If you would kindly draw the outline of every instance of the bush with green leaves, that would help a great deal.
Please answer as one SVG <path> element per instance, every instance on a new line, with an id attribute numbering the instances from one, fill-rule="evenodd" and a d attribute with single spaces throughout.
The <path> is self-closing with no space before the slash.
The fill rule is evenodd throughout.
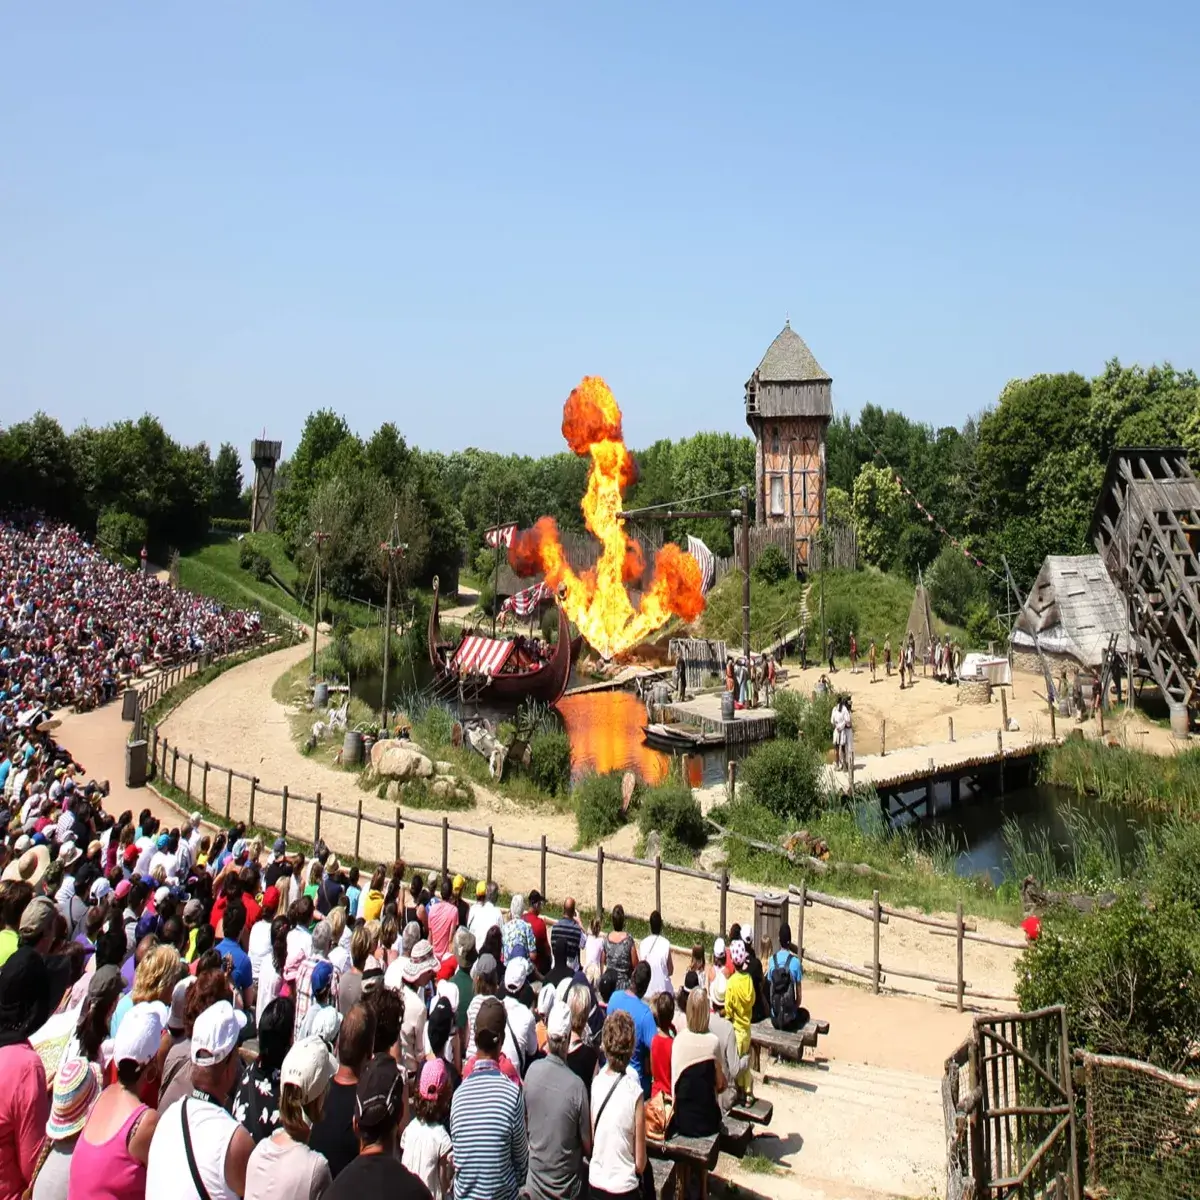
<path id="1" fill-rule="evenodd" d="M 795 740 L 798 736 L 805 715 L 806 701 L 800 692 L 782 688 L 777 691 L 773 703 L 775 714 L 775 731 L 778 738 L 786 740 Z"/>
<path id="2" fill-rule="evenodd" d="M 1065 1005 L 1072 1043 L 1096 1052 L 1147 1060 L 1174 1072 L 1194 1063 L 1194 1047 L 1200 1039 L 1200 917 L 1190 902 L 1172 901 L 1150 906 L 1134 890 L 1124 892 L 1113 906 L 1084 915 L 1068 909 L 1056 910 L 1044 916 L 1039 938 L 1026 947 L 1018 971 L 1017 995 L 1024 1012 L 1059 1003 Z"/>
<path id="3" fill-rule="evenodd" d="M 108 507 L 101 511 L 97 520 L 97 540 L 102 545 L 108 546 L 121 554 L 136 558 L 147 541 L 148 533 L 148 522 L 143 518 L 114 507 Z"/>
<path id="4" fill-rule="evenodd" d="M 752 577 L 762 583 L 768 585 L 781 583 L 790 577 L 792 573 L 788 559 L 781 548 L 773 544 L 769 544 L 764 548 L 751 568 Z"/>
<path id="5" fill-rule="evenodd" d="M 616 832 L 627 821 L 622 810 L 622 792 L 624 771 L 616 771 L 603 774 L 589 773 L 578 780 L 573 791 L 579 843 L 584 846 L 591 845 Z"/>
<path id="6" fill-rule="evenodd" d="M 680 779 L 669 779 L 645 790 L 641 796 L 638 817 L 639 828 L 644 837 L 654 830 L 659 831 L 665 846 L 681 847 L 694 851 L 702 849 L 707 841 L 706 821 L 690 787 Z"/>
<path id="7" fill-rule="evenodd" d="M 423 746 L 428 750 L 449 745 L 451 741 L 454 723 L 454 717 L 447 709 L 438 705 L 431 705 L 421 719 L 419 733 Z"/>
<path id="8" fill-rule="evenodd" d="M 551 796 L 566 794 L 570 787 L 571 773 L 570 740 L 566 732 L 539 732 L 532 737 L 529 744 L 530 760 L 527 772 L 530 779 L 536 786 Z"/>
<path id="9" fill-rule="evenodd" d="M 986 647 L 989 641 L 995 641 L 1001 636 L 996 618 L 986 602 L 980 601 L 971 606 L 968 612 L 965 626 L 968 642 L 971 647 L 982 649 Z"/>
<path id="10" fill-rule="evenodd" d="M 957 547 L 946 544 L 926 574 L 925 579 L 930 600 L 935 614 L 944 621 L 961 626 L 965 624 L 973 608 L 986 598 L 986 587 L 980 571 Z"/>
<path id="11" fill-rule="evenodd" d="M 826 804 L 826 789 L 821 755 L 815 746 L 803 741 L 788 741 L 776 739 L 759 745 L 740 764 L 740 784 L 748 800 L 769 810 L 777 816 L 790 821 L 805 821 L 820 811 Z"/>
<path id="12" fill-rule="evenodd" d="M 828 602 L 825 611 L 825 630 L 820 630 L 816 642 L 810 635 L 809 646 L 810 656 L 820 658 L 824 657 L 826 649 L 826 633 L 831 631 L 834 639 L 835 654 L 844 655 L 849 654 L 849 642 L 851 633 L 858 637 L 860 622 L 858 608 L 849 601 L 838 599 Z"/>

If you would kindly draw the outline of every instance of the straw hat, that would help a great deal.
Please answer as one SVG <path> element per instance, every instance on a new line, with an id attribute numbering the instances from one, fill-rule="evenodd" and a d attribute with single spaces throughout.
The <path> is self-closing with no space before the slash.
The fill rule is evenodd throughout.
<path id="1" fill-rule="evenodd" d="M 60 1141 L 74 1136 L 81 1131 L 100 1092 L 102 1084 L 99 1066 L 80 1058 L 71 1058 L 61 1064 L 54 1085 L 51 1110 L 46 1127 L 46 1135 L 52 1141 Z"/>
<path id="2" fill-rule="evenodd" d="M 3 880 L 28 882 L 35 887 L 40 883 L 47 870 L 50 861 L 49 848 L 44 845 L 36 845 L 8 864 L 3 873 Z"/>

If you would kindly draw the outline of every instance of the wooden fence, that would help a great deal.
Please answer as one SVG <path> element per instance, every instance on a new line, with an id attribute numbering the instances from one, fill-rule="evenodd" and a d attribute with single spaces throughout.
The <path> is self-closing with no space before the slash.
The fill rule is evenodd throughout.
<path id="1" fill-rule="evenodd" d="M 652 907 L 662 913 L 668 925 L 694 930 L 700 911 L 695 893 L 677 897 L 671 880 L 697 881 L 711 886 L 718 934 L 728 931 L 732 912 L 746 929 L 753 929 L 754 901 L 769 892 L 730 880 L 727 870 L 714 872 L 663 862 L 660 856 L 642 859 L 606 850 L 601 844 L 588 853 L 550 845 L 544 833 L 537 842 L 498 837 L 494 824 L 481 828 L 401 811 L 397 805 L 388 817 L 370 811 L 376 797 L 364 791 L 352 807 L 334 805 L 323 797 L 266 785 L 259 777 L 193 755 L 168 740 L 155 724 L 148 731 L 148 758 L 153 775 L 224 822 L 238 821 L 311 845 L 321 839 L 344 860 L 363 864 L 405 858 L 410 867 L 447 874 L 454 870 L 490 882 L 499 874 L 530 887 L 535 862 L 537 885 L 544 896 L 577 894 L 586 874 L 594 874 L 594 913 L 602 919 L 613 898 L 605 892 L 605 865 L 617 864 L 644 872 L 640 886 L 622 881 L 619 899 L 631 915 L 647 916 Z M 965 976 L 964 954 L 968 943 L 983 943 L 1019 951 L 1024 943 L 984 936 L 963 915 L 961 902 L 953 921 L 897 909 L 882 902 L 878 889 L 868 904 L 818 892 L 803 883 L 788 888 L 794 939 L 808 963 L 866 980 L 877 995 L 887 979 L 911 980 L 932 984 L 935 992 L 953 995 L 961 1012 L 967 1000 L 1009 1001 L 1013 998 L 973 988 Z M 815 906 L 852 914 L 871 926 L 871 957 L 853 963 L 804 949 L 805 911 Z M 955 939 L 953 964 L 943 974 L 913 969 L 881 952 L 881 927 L 893 921 L 910 921 L 929 930 L 931 935 Z M 421 860 L 404 851 L 402 833 L 407 825 L 426 830 Z M 178 679 L 182 666 L 148 685 L 141 698 L 158 700 Z"/>

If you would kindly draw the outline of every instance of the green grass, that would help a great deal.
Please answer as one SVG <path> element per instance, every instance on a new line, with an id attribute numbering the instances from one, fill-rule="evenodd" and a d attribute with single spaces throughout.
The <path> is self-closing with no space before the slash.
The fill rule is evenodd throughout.
<path id="1" fill-rule="evenodd" d="M 756 648 L 766 645 L 798 625 L 803 584 L 793 578 L 780 584 L 768 585 L 751 578 L 751 645 Z M 705 611 L 701 619 L 701 629 L 704 637 L 725 640 L 730 646 L 740 646 L 742 637 L 743 575 L 738 571 L 731 571 L 707 594 Z"/>
<path id="2" fill-rule="evenodd" d="M 1135 806 L 1153 813 L 1195 817 L 1200 814 L 1200 748 L 1190 748 L 1172 756 L 1162 756 L 1097 741 L 1069 738 L 1061 745 L 1044 751 L 1040 760 L 1039 776 L 1041 781 L 1095 796 L 1108 802 Z"/>
<path id="3" fill-rule="evenodd" d="M 751 1174 L 770 1175 L 781 1175 L 786 1173 L 776 1162 L 765 1155 L 755 1151 L 749 1151 L 743 1157 L 740 1163 L 741 1169 Z"/>

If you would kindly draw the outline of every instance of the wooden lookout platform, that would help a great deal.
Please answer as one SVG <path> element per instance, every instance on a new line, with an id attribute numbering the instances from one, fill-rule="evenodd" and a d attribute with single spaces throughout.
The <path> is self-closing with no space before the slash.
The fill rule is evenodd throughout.
<path id="1" fill-rule="evenodd" d="M 733 721 L 723 720 L 721 712 L 721 693 L 709 693 L 692 699 L 663 706 L 660 710 L 664 721 L 698 727 L 707 732 L 716 732 L 723 735 L 727 744 L 745 744 L 774 737 L 776 713 L 772 708 L 764 708 L 736 710 Z"/>

